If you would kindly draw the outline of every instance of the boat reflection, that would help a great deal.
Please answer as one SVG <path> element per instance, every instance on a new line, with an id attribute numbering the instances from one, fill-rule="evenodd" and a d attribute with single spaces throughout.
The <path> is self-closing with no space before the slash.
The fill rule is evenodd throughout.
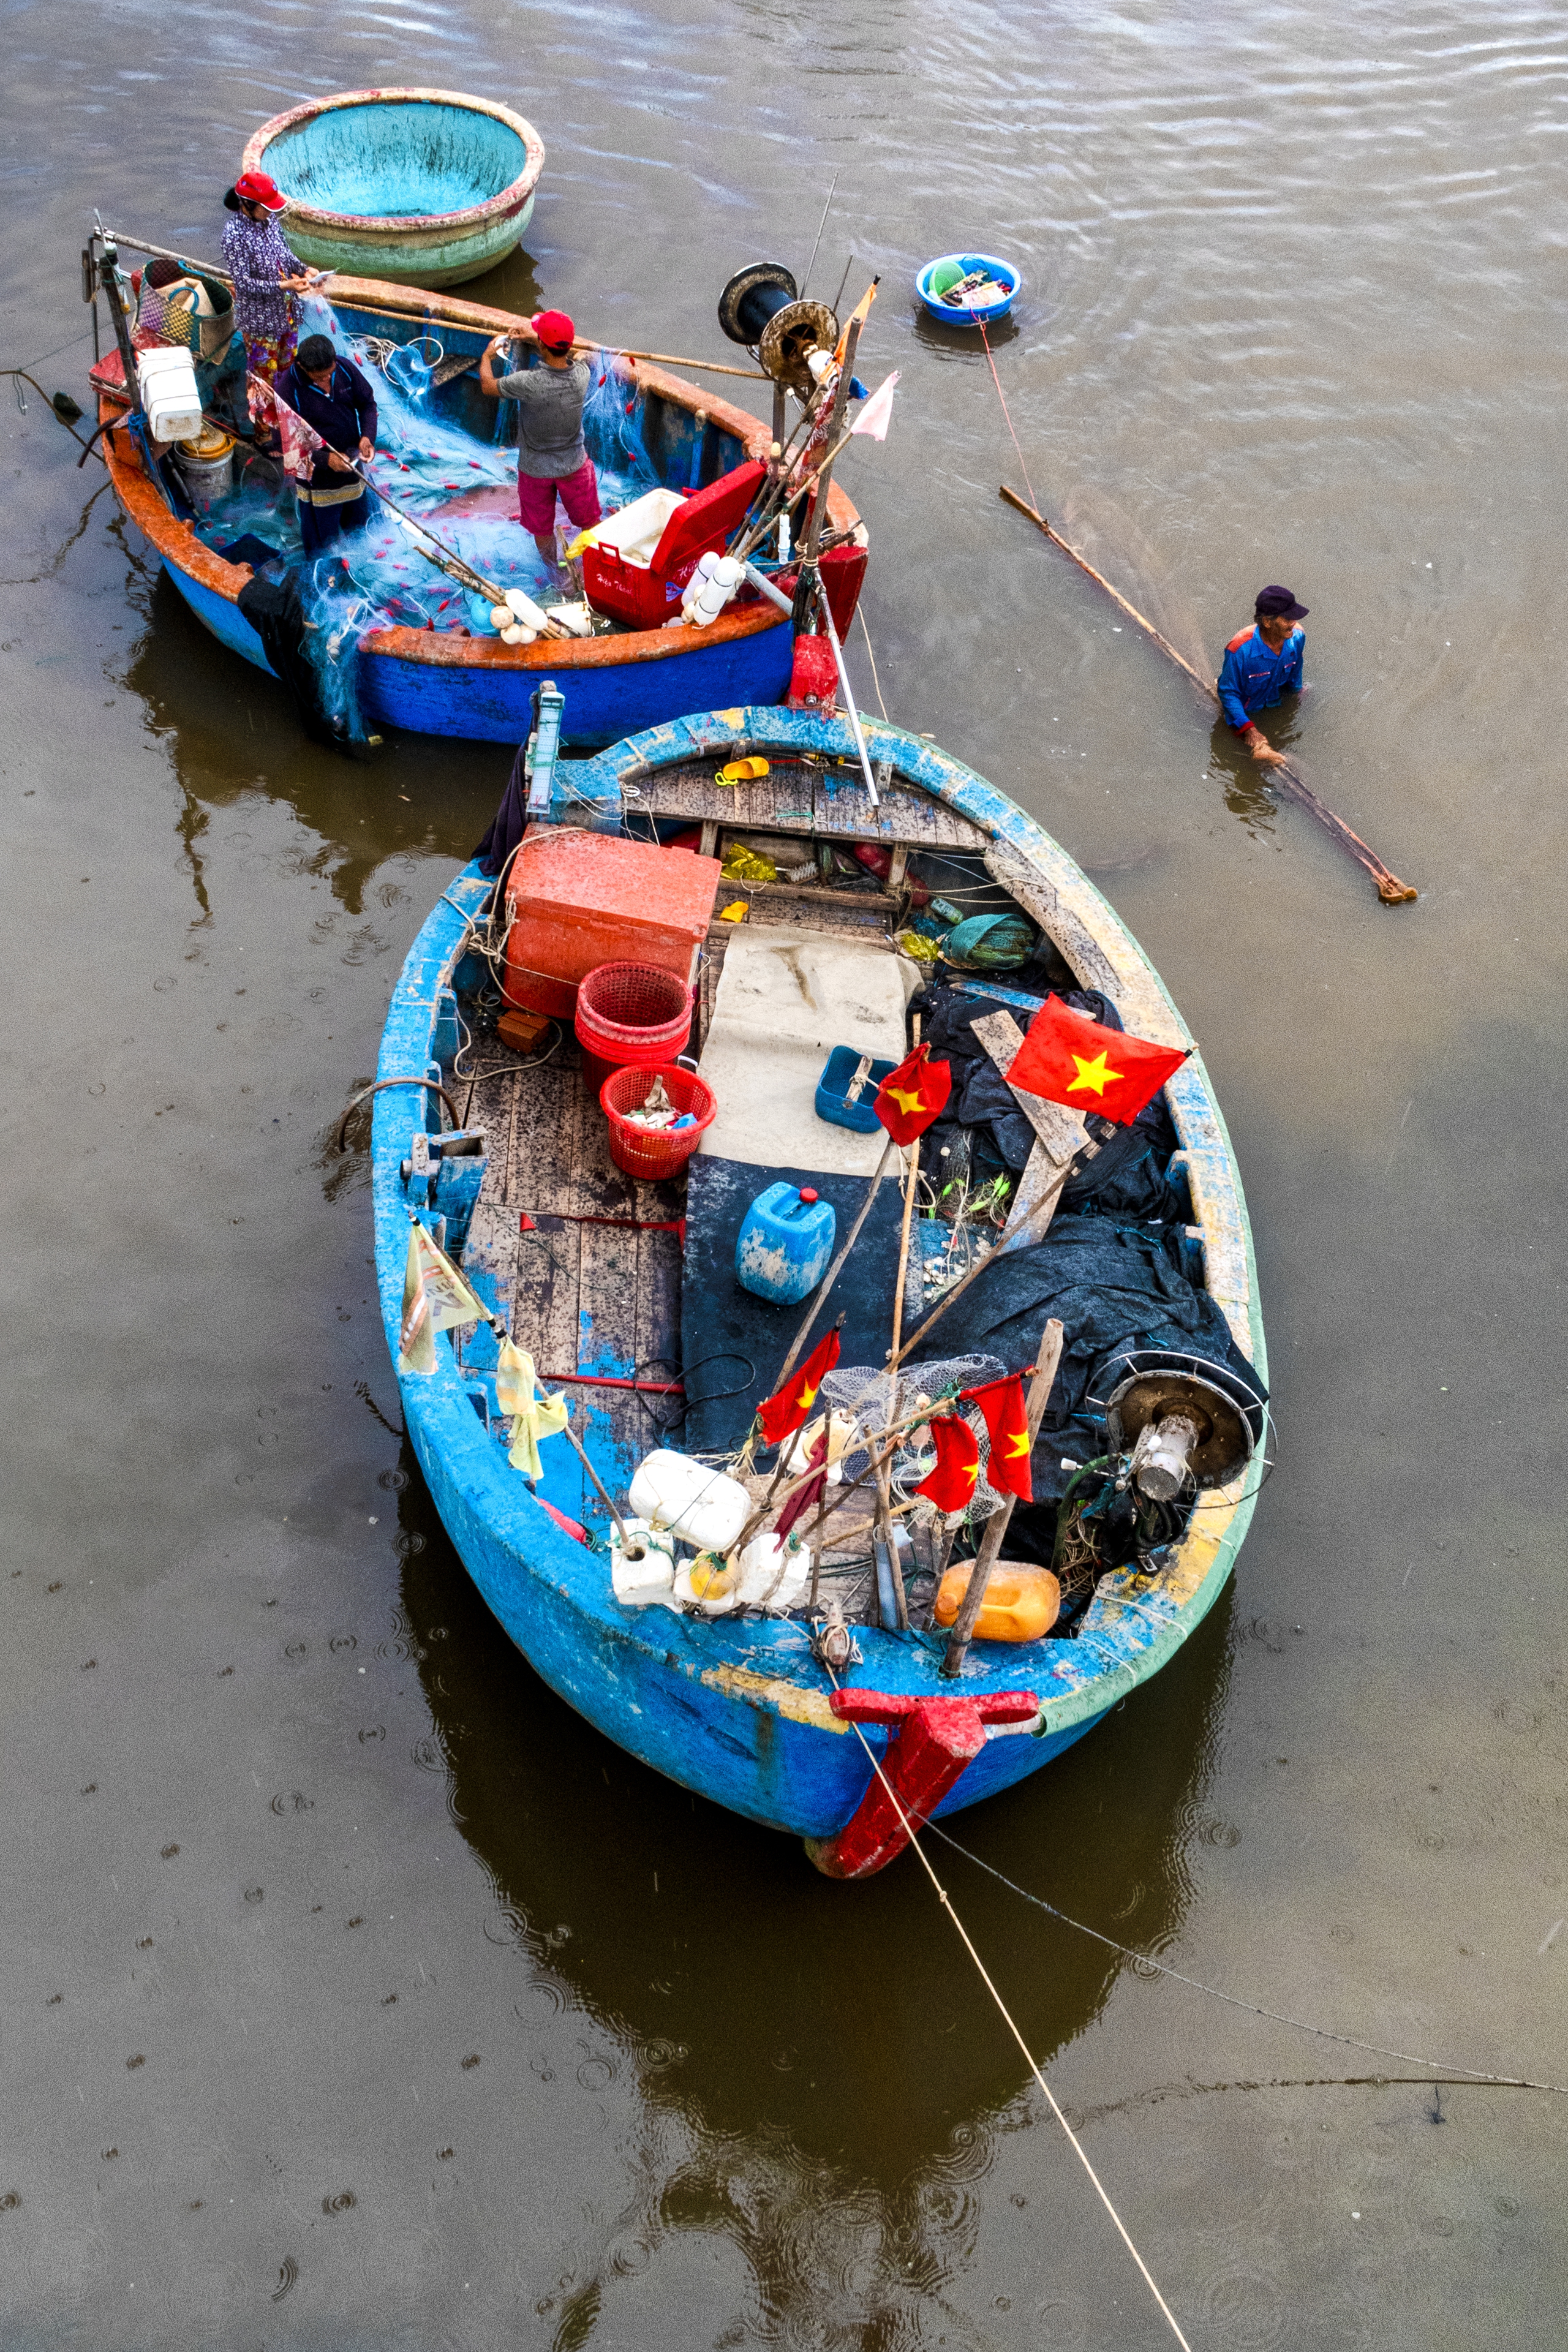
<path id="1" fill-rule="evenodd" d="M 1021 2062 L 913 1859 L 851 1889 L 818 1878 L 795 1843 L 755 1827 L 656 1775 L 602 1738 L 541 1683 L 491 1617 L 448 1542 L 407 1447 L 399 1507 L 406 1639 L 431 1708 L 453 1816 L 490 1875 L 518 1952 L 616 2033 L 638 2063 L 647 2099 L 677 2105 L 703 2135 L 790 2144 L 806 2162 L 876 2176 L 896 2148 L 912 2177 L 961 2158 L 984 2123 L 1028 2092 Z M 1226 1678 L 1223 1602 L 1173 1665 L 1050 1770 L 955 1822 L 962 1843 L 1075 1915 L 1133 1943 L 1156 1946 L 1178 1931 L 1191 1890 L 1183 1853 L 1198 1817 Z M 1105 2004 L 1121 1963 L 937 1844 L 931 1851 L 1041 2063 L 1082 2032 Z"/>

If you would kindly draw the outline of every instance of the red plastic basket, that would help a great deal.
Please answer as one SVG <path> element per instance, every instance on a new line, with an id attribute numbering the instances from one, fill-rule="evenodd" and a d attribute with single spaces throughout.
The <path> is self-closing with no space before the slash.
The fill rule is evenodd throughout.
<path id="1" fill-rule="evenodd" d="M 609 1122 L 611 1156 L 616 1166 L 628 1174 L 648 1181 L 673 1176 L 689 1159 L 716 1114 L 716 1097 L 700 1078 L 672 1065 L 649 1067 L 631 1066 L 614 1071 L 601 1087 L 599 1100 Z M 692 1113 L 694 1125 L 681 1129 L 648 1129 L 630 1122 L 623 1113 L 640 1108 L 659 1078 L 678 1114 Z"/>
<path id="2" fill-rule="evenodd" d="M 596 967 L 579 984 L 574 1017 L 574 1032 L 584 1054 L 584 1080 L 595 1094 L 612 1070 L 626 1066 L 651 1066 L 672 1063 L 686 1048 L 692 1018 L 693 992 L 675 975 L 656 966 L 632 961 L 617 961 Z"/>

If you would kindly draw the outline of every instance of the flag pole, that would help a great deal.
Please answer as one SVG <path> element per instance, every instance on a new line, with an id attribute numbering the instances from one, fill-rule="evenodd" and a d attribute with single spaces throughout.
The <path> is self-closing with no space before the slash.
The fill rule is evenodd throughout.
<path id="1" fill-rule="evenodd" d="M 1017 1497 L 1009 1493 L 988 1519 L 963 1597 L 949 1636 L 946 1653 L 939 1673 L 944 1678 L 957 1677 L 960 1672 Z M 1026 1412 L 1031 1454 L 1040 1427 L 1062 1353 L 1065 1326 L 1054 1317 L 1044 1325 L 1027 1399 Z"/>
<path id="2" fill-rule="evenodd" d="M 889 1135 L 864 1201 L 847 1237 L 829 1268 L 820 1286 L 810 1300 L 784 1363 L 774 1382 L 774 1391 L 784 1386 L 796 1367 L 805 1343 L 863 1227 L 897 1146 Z"/>

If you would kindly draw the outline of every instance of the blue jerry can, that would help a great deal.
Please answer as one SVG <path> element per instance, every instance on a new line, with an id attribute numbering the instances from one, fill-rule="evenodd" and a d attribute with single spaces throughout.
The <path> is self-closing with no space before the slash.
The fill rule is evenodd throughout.
<path id="1" fill-rule="evenodd" d="M 782 1305 L 795 1304 L 805 1298 L 824 1277 L 832 1255 L 836 1235 L 836 1213 L 831 1203 L 821 1200 L 815 1190 L 777 1181 L 768 1187 L 749 1205 L 736 1242 L 736 1276 L 742 1286 L 759 1297 Z"/>

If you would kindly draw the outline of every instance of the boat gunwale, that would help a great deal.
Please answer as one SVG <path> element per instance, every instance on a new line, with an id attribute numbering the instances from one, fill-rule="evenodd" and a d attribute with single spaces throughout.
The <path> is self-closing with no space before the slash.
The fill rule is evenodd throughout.
<path id="1" fill-rule="evenodd" d="M 473 1412 L 449 1338 L 441 1334 L 435 1375 L 398 1375 L 410 1435 L 434 1446 L 437 1423 L 460 1440 L 461 1465 L 442 1452 L 443 1483 L 457 1505 L 485 1526 L 527 1575 L 551 1584 L 555 1596 L 659 1666 L 820 1729 L 842 1731 L 822 1692 L 753 1662 L 779 1638 L 770 1622 L 691 1620 L 662 1611 L 627 1612 L 580 1585 L 583 1548 L 551 1521 Z M 1070 1687 L 1040 1694 L 1046 1731 L 1056 1740 L 1088 1727 L 1164 1665 L 1196 1627 L 1222 1590 L 1252 1517 L 1258 1485 L 1249 1465 L 1240 1481 L 1211 1497 L 1184 1530 L 1165 1580 L 1171 1615 L 1127 1654 Z M 974 772 L 903 730 L 874 722 L 868 728 L 893 755 L 900 781 L 918 784 L 1016 848 L 1068 897 L 1121 971 L 1140 974 L 1184 1043 L 1191 1035 L 1148 957 L 1097 887 L 1033 818 Z M 848 722 L 819 713 L 752 707 L 663 723 L 578 764 L 604 782 L 731 750 L 742 740 L 854 758 Z M 437 1003 L 466 949 L 471 918 L 452 894 L 469 895 L 476 916 L 493 885 L 470 866 L 447 885 L 415 940 L 392 997 L 377 1077 L 428 1074 Z M 1167 1087 L 1184 1150 L 1202 1150 L 1217 1167 L 1205 1202 L 1193 1202 L 1207 1240 L 1227 1195 L 1245 1269 L 1247 1351 L 1263 1379 L 1268 1370 L 1253 1249 L 1239 1172 L 1215 1096 L 1194 1048 L 1183 1088 Z M 387 1343 L 396 1363 L 408 1213 L 397 1171 L 425 1115 L 405 1087 L 376 1097 L 372 1142 L 378 1276 Z M 934 1673 L 931 1655 L 868 1627 L 868 1663 L 844 1679 L 869 1687 L 916 1686 L 911 1670 L 917 1656 Z M 959 1688 L 1015 1687 L 1029 1678 L 1029 1664 L 1016 1648 L 983 1643 L 973 1646 Z M 1104 1636 L 1131 1607 L 1141 1633 L 1152 1616 L 1123 1574 L 1120 1588 L 1097 1596 L 1089 1613 Z M 747 1656 L 713 1657 L 716 1634 L 731 1642 L 742 1626 L 757 1637 Z M 1051 1644 L 1053 1671 L 1085 1656 L 1077 1642 Z M 659 1616 L 661 1641 L 641 1620 Z"/>
<path id="2" fill-rule="evenodd" d="M 261 125 L 249 138 L 241 155 L 244 173 L 262 171 L 266 151 L 288 131 L 335 111 L 369 104 L 437 103 L 499 120 L 521 137 L 526 152 L 523 171 L 495 196 L 449 213 L 394 215 L 364 215 L 327 210 L 282 191 L 288 197 L 288 209 L 308 225 L 388 235 L 481 227 L 521 210 L 533 196 L 546 157 L 541 133 L 524 118 L 500 102 L 433 88 L 388 86 L 331 95 L 289 108 Z"/>

